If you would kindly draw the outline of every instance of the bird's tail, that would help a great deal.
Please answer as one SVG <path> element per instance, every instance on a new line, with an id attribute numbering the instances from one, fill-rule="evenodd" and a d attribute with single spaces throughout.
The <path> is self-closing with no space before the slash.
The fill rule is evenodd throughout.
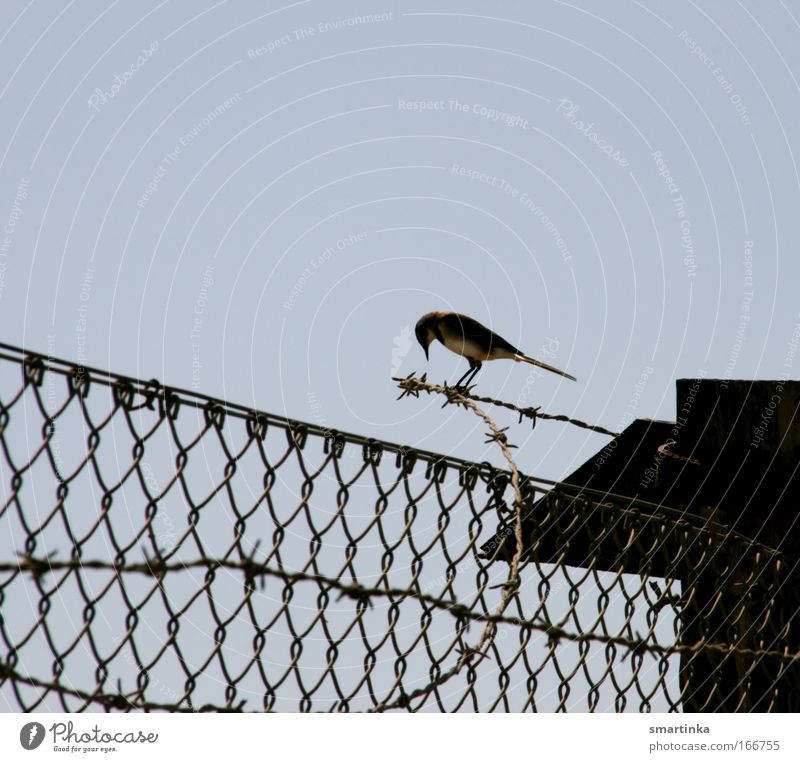
<path id="1" fill-rule="evenodd" d="M 564 377 L 573 381 L 577 381 L 577 379 L 573 376 L 550 365 L 535 359 L 521 354 L 518 354 L 513 357 L 516 361 L 528 363 L 539 367 Z"/>

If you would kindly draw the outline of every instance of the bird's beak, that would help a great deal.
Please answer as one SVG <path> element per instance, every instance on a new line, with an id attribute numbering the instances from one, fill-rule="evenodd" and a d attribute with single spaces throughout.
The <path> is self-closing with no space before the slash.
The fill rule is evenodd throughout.
<path id="1" fill-rule="evenodd" d="M 426 360 L 429 360 L 429 346 L 425 346 L 424 349 L 426 357 Z"/>

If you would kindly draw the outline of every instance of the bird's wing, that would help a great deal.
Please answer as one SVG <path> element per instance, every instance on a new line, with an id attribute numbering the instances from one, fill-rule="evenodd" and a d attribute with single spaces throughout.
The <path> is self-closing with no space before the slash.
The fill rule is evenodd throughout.
<path id="1" fill-rule="evenodd" d="M 465 341 L 471 341 L 481 346 L 489 346 L 495 349 L 505 350 L 514 354 L 520 354 L 519 350 L 497 334 L 476 320 L 468 316 L 453 312 L 441 319 L 447 331 L 455 335 L 462 334 Z"/>

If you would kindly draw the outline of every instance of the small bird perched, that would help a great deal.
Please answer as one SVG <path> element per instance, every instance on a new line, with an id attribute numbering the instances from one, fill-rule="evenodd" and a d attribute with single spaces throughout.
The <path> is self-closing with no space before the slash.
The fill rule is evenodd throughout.
<path id="1" fill-rule="evenodd" d="M 436 338 L 449 350 L 466 358 L 470 367 L 456 384 L 467 386 L 473 379 L 482 366 L 483 361 L 499 359 L 510 359 L 531 364 L 575 381 L 576 378 L 552 366 L 525 355 L 504 339 L 474 319 L 459 313 L 447 311 L 436 311 L 425 314 L 417 323 L 415 330 L 417 339 L 429 360 L 429 346 Z"/>

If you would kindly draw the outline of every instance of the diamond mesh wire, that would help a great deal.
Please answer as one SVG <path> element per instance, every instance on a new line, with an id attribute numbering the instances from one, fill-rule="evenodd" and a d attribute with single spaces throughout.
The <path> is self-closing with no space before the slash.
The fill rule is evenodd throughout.
<path id="1" fill-rule="evenodd" d="M 718 526 L 659 507 L 523 476 L 517 505 L 508 470 L 324 429 L 200 395 L 36 356 L 3 344 L 0 369 L 0 704 L 6 711 L 199 710 L 339 711 L 605 711 L 758 710 L 797 707 L 797 679 L 794 569 L 781 554 Z M 509 586 L 518 511 L 523 535 L 517 585 Z"/>

